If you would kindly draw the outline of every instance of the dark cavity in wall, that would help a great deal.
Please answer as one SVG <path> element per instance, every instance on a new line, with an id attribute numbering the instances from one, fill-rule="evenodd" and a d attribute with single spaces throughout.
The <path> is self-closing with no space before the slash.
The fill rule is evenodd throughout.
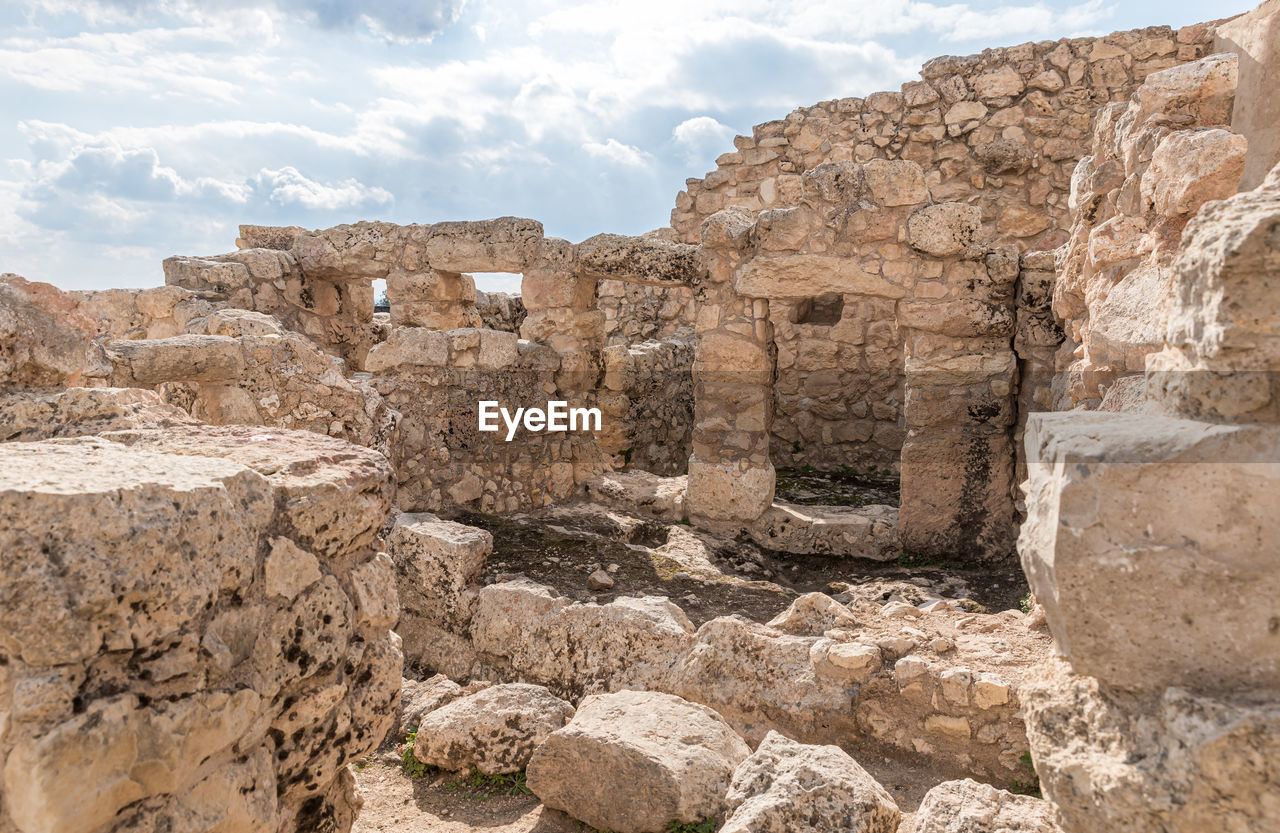
<path id="1" fill-rule="evenodd" d="M 821 326 L 833 326 L 839 322 L 843 313 L 844 299 L 843 295 L 837 294 L 828 294 L 805 299 L 795 305 L 793 313 L 793 323 Z"/>

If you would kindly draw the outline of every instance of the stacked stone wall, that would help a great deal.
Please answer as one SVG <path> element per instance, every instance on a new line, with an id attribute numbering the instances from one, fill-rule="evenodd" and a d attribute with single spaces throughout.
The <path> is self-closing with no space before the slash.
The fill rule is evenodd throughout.
<path id="1" fill-rule="evenodd" d="M 336 439 L 267 427 L 204 427 L 143 389 L 65 387 L 103 378 L 95 322 L 77 310 L 76 299 L 53 288 L 5 275 L 0 286 L 0 436 L 22 440 L 0 445 L 0 713 L 4 718 L 0 742 L 0 829 L 20 831 L 231 830 L 258 833 L 350 829 L 360 803 L 346 765 L 373 750 L 395 720 L 402 666 L 398 639 L 390 630 L 399 615 L 394 576 L 377 536 L 393 495 L 392 469 L 381 455 Z"/>
<path id="2" fill-rule="evenodd" d="M 736 137 L 735 150 L 718 158 L 716 170 L 699 179 L 689 179 L 671 215 L 678 239 L 695 242 L 701 222 L 715 211 L 734 206 L 752 213 L 796 204 L 803 196 L 801 173 L 827 161 L 910 160 L 922 166 L 935 201 L 963 201 L 981 207 L 984 236 L 996 243 L 1016 243 L 1023 249 L 1049 249 L 1061 243 L 1069 215 L 1067 203 L 1071 174 L 1089 137 L 1092 115 L 1103 103 L 1126 100 L 1148 74 L 1204 56 L 1212 46 L 1212 28 L 1204 24 L 1176 30 L 1157 26 L 1104 36 L 1024 44 L 965 57 L 939 57 L 922 68 L 922 80 L 905 84 L 899 91 L 826 102 L 793 111 L 787 118 L 754 126 L 751 136 Z"/>
<path id="3" fill-rule="evenodd" d="M 1280 261 L 1280 167 L 1252 191 L 1236 193 L 1246 159 L 1245 138 L 1225 128 L 1235 92 L 1236 56 L 1214 56 L 1149 77 L 1128 106 L 1111 104 L 1099 114 L 1091 155 L 1082 160 L 1072 181 L 1073 239 L 1061 253 L 1054 302 L 1068 334 L 1060 355 L 1071 362 L 1056 392 L 1064 412 L 1032 415 L 1027 423 L 1027 518 L 1018 541 L 1022 564 L 1058 647 L 1022 692 L 1031 750 L 1044 791 L 1065 833 L 1110 829 L 1142 831 L 1266 830 L 1274 823 L 1280 664 L 1274 649 L 1280 576 L 1273 555 L 1277 506 L 1278 314 L 1274 280 Z"/>
<path id="4" fill-rule="evenodd" d="M 650 340 L 629 346 L 617 345 L 606 347 L 604 354 L 605 373 L 599 402 L 604 413 L 606 432 L 601 441 L 614 455 L 613 470 L 639 470 L 660 475 L 683 475 L 688 465 L 694 406 L 692 369 L 694 344 L 691 334 L 660 340 Z"/>

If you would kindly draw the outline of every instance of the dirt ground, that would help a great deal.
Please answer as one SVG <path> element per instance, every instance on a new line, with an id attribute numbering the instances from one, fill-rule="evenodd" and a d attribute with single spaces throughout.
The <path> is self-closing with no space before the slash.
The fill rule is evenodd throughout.
<path id="1" fill-rule="evenodd" d="M 964 608 L 975 613 L 1017 609 L 1029 588 L 1016 560 L 995 566 L 969 568 L 954 564 L 925 564 L 906 561 L 884 562 L 819 555 L 794 555 L 763 549 L 750 540 L 711 536 L 681 525 L 640 518 L 594 504 L 559 505 L 539 512 L 501 517 L 467 513 L 453 519 L 491 531 L 495 545 L 487 566 L 487 581 L 498 582 L 521 574 L 577 601 L 606 603 L 620 596 L 665 595 L 682 608 L 696 626 L 716 616 L 737 614 L 766 623 L 803 593 L 819 591 L 843 601 L 842 594 L 883 601 L 894 595 L 914 603 L 936 597 L 965 601 Z M 592 590 L 586 579 L 596 569 L 607 569 L 615 583 L 611 589 Z"/>
<path id="2" fill-rule="evenodd" d="M 364 805 L 353 828 L 353 833 L 554 833 L 592 833 L 593 829 L 560 812 L 543 807 L 533 795 L 482 795 L 468 789 L 464 778 L 456 774 L 444 773 L 412 779 L 405 775 L 399 765 L 380 760 L 355 769 L 355 776 L 364 800 Z M 880 761 L 862 761 L 863 766 L 886 787 L 905 814 L 898 833 L 913 833 L 914 812 L 936 780 Z"/>
<path id="3" fill-rule="evenodd" d="M 523 575 L 577 601 L 604 603 L 621 596 L 668 596 L 697 625 L 717 616 L 737 614 L 766 623 L 803 593 L 821 591 L 841 600 L 905 601 L 915 605 L 938 597 L 957 601 L 960 610 L 943 618 L 962 620 L 966 612 L 997 612 L 1018 607 L 1027 593 L 1026 580 L 1014 559 L 995 567 L 967 568 L 945 563 L 880 562 L 816 555 L 797 556 L 765 550 L 746 538 L 728 539 L 697 532 L 686 525 L 654 520 L 594 504 L 578 503 L 501 517 L 469 513 L 450 516 L 457 521 L 489 530 L 495 538 L 483 581 L 490 584 Z M 431 774 L 414 780 L 406 775 L 394 753 L 384 751 L 355 772 L 365 802 L 354 833 L 463 833 L 470 830 L 497 833 L 589 833 L 591 829 L 560 812 L 542 807 L 534 795 L 491 794 L 472 788 L 461 774 Z M 779 481 L 791 501 L 833 505 L 896 501 L 896 480 L 884 472 L 846 473 L 839 477 L 795 470 Z M 905 815 L 898 833 L 914 833 L 914 813 L 928 790 L 942 778 L 915 764 L 848 750 L 892 795 Z M 982 642 L 999 636 L 956 628 L 952 636 L 958 641 Z M 614 586 L 593 590 L 587 576 L 605 569 Z M 1017 654 L 1018 645 L 1003 644 L 1005 653 Z"/>

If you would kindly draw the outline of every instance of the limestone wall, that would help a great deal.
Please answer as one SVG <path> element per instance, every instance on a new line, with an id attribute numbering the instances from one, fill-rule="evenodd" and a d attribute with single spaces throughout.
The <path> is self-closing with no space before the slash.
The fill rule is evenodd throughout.
<path id="1" fill-rule="evenodd" d="M 69 294 L 77 300 L 80 312 L 97 322 L 99 334 L 115 339 L 147 339 L 164 338 L 185 333 L 190 322 L 228 305 L 226 297 L 221 292 L 188 290 L 176 285 L 144 289 L 114 289 L 75 291 Z"/>
<path id="2" fill-rule="evenodd" d="M 791 413 L 829 413 L 812 435 L 801 434 L 792 458 L 809 442 L 821 452 L 828 440 L 844 441 L 850 455 L 871 453 L 902 464 L 902 504 L 899 531 L 904 549 L 916 554 L 980 560 L 1003 557 L 1011 548 L 1013 531 L 1011 427 L 1015 419 L 1014 286 L 1020 268 L 1014 250 L 991 250 L 981 238 L 980 210 L 970 205 L 932 202 L 922 169 L 913 162 L 874 160 L 866 164 L 828 162 L 802 174 L 803 201 L 794 207 L 761 211 L 754 221 L 740 208 L 716 213 L 703 228 L 703 253 L 711 264 L 698 315 L 697 408 L 689 497 L 692 518 L 715 522 L 757 520 L 772 501 L 771 425 Z M 835 316 L 813 308 L 841 304 L 841 313 L 826 339 L 800 340 L 815 323 L 788 330 L 786 320 L 807 304 L 810 316 Z M 793 400 L 786 397 L 796 384 L 802 386 Z"/>
<path id="3" fill-rule="evenodd" d="M 598 400 L 604 414 L 606 434 L 601 438 L 602 446 L 612 453 L 614 471 L 636 469 L 660 475 L 684 474 L 688 464 L 694 407 L 692 368 L 694 345 L 691 334 L 672 338 L 644 341 L 630 346 L 616 345 L 605 348 L 603 389 Z"/>
<path id="4" fill-rule="evenodd" d="M 1240 84 L 1231 119 L 1232 128 L 1246 137 L 1249 142 L 1249 154 L 1241 184 L 1242 189 L 1252 189 L 1259 185 L 1273 166 L 1280 163 L 1280 94 L 1274 81 L 1280 70 L 1280 0 L 1268 0 L 1254 10 L 1216 27 L 1213 51 L 1238 54 Z"/>
<path id="5" fill-rule="evenodd" d="M 476 291 L 476 308 L 479 315 L 481 328 L 518 333 L 527 313 L 522 299 L 519 293 L 486 292 Z"/>
<path id="6" fill-rule="evenodd" d="M 1107 829 L 1177 833 L 1211 830 L 1265 830 L 1274 824 L 1280 662 L 1274 648 L 1280 579 L 1273 554 L 1277 506 L 1278 319 L 1274 277 L 1280 267 L 1280 166 L 1256 190 L 1235 193 L 1246 164 L 1246 139 L 1225 128 L 1236 92 L 1234 57 L 1214 56 L 1149 77 L 1129 105 L 1111 105 L 1100 112 L 1091 156 L 1082 159 L 1072 183 L 1073 237 L 1061 254 L 1054 302 L 1068 335 L 1060 356 L 1071 363 L 1056 394 L 1066 412 L 1032 415 L 1027 424 L 1027 516 L 1018 545 L 1025 573 L 1053 634 L 1058 652 L 1022 690 L 1032 753 L 1044 792 L 1066 833 Z"/>
<path id="7" fill-rule="evenodd" d="M 202 258 L 172 257 L 164 261 L 166 284 L 196 291 L 212 291 L 225 296 L 227 305 L 276 317 L 288 327 L 307 336 L 328 351 L 345 359 L 352 370 L 361 367 L 365 355 L 376 339 L 373 323 L 373 292 L 369 282 L 303 271 L 292 253 L 271 249 L 247 249 L 233 253 Z"/>
<path id="8" fill-rule="evenodd" d="M 665 339 L 675 335 L 682 330 L 691 330 L 693 324 L 694 304 L 692 288 L 684 287 L 658 287 L 613 280 L 601 280 L 598 289 L 598 307 L 604 315 L 604 332 L 606 345 L 631 344 L 653 339 Z"/>
<path id="9" fill-rule="evenodd" d="M 402 415 L 403 458 L 399 468 L 398 506 L 406 512 L 433 511 L 452 506 L 499 513 L 539 506 L 568 497 L 581 482 L 605 469 L 606 460 L 593 433 L 532 433 L 521 426 L 511 442 L 505 441 L 506 429 L 491 433 L 478 431 L 478 401 L 492 400 L 514 412 L 517 407 L 544 407 L 549 399 L 564 398 L 573 406 L 588 406 L 557 386 L 556 377 L 561 368 L 559 357 L 549 347 L 518 339 L 514 333 L 474 329 L 447 331 L 403 327 L 394 329 L 390 339 L 372 350 L 368 362 L 374 388 Z"/>
<path id="10" fill-rule="evenodd" d="M 392 503 L 392 468 L 381 455 L 336 439 L 265 427 L 203 427 L 144 390 L 63 387 L 86 381 L 96 369 L 95 327 L 65 292 L 6 276 L 0 285 L 0 436 L 24 441 L 0 443 L 0 707 L 5 729 L 0 735 L 0 829 L 37 833 L 140 830 L 349 831 L 359 803 L 346 765 L 371 751 L 391 726 L 398 703 L 402 663 L 398 639 L 390 630 L 399 613 L 388 557 L 378 553 L 378 530 Z"/>
<path id="11" fill-rule="evenodd" d="M 936 58 L 923 66 L 921 81 L 904 84 L 900 91 L 831 101 L 795 110 L 784 119 L 755 126 L 751 136 L 736 137 L 734 150 L 717 158 L 717 169 L 701 179 L 690 179 L 678 197 L 671 222 L 681 240 L 695 242 L 701 222 L 715 211 L 736 206 L 753 214 L 764 209 L 794 205 L 802 198 L 801 173 L 827 161 L 911 160 L 925 169 L 933 200 L 967 202 L 981 207 L 984 236 L 996 243 L 1016 243 L 1023 249 L 1049 249 L 1064 241 L 1071 171 L 1082 154 L 1094 111 L 1105 102 L 1125 100 L 1149 73 L 1204 56 L 1212 45 L 1212 33 L 1206 24 L 1176 30 L 1160 26 L 1116 33 L 1100 38 L 1067 39 L 987 50 L 977 56 Z"/>
<path id="12" fill-rule="evenodd" d="M 1121 407 L 1117 399 L 1126 390 L 1119 380 L 1144 372 L 1148 355 L 1159 350 L 1165 338 L 1170 298 L 1175 289 L 1173 263 L 1187 221 L 1204 203 L 1235 194 L 1246 162 L 1247 139 L 1227 128 L 1236 91 L 1237 61 L 1234 56 L 1216 55 L 1149 76 L 1129 104 L 1111 104 L 1099 110 L 1092 144 L 1073 174 L 1070 204 L 1075 213 L 1068 244 L 1060 253 L 1058 275 L 1053 292 L 1053 308 L 1067 335 L 1057 359 L 1059 373 L 1055 393 L 1055 407 Z M 1109 392 L 1115 402 L 1103 405 Z"/>

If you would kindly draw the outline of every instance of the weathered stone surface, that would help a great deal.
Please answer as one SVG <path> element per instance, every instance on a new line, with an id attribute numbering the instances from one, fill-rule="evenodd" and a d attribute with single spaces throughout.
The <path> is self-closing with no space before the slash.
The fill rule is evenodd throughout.
<path id="1" fill-rule="evenodd" d="M 724 833 L 820 833 L 836 829 L 855 833 L 895 833 L 901 814 L 891 796 L 851 757 L 838 747 L 800 744 L 776 732 L 770 732 L 751 755 L 736 768 L 726 799 L 730 812 L 720 831 Z"/>
<path id="2" fill-rule="evenodd" d="M 1143 198 L 1151 202 L 1158 213 L 1172 217 L 1191 214 L 1206 202 L 1226 198 L 1236 193 L 1245 164 L 1247 141 L 1244 137 L 1222 129 L 1206 128 L 1198 130 L 1180 131 L 1170 134 L 1157 146 L 1141 182 Z"/>
<path id="3" fill-rule="evenodd" d="M 91 376 L 105 376 L 108 369 L 99 349 L 92 341 L 97 329 L 93 321 L 77 311 L 77 302 L 73 297 L 49 284 L 28 281 L 15 274 L 0 275 L 0 382 L 14 387 L 45 387 L 75 385 Z"/>
<path id="4" fill-rule="evenodd" d="M 1021 74 L 1011 66 L 1005 65 L 998 69 L 978 76 L 972 83 L 974 91 L 979 98 L 987 99 L 1016 96 L 1022 93 L 1025 88 L 1025 83 Z"/>
<path id="5" fill-rule="evenodd" d="M 376 373 L 403 365 L 444 366 L 449 359 L 449 342 L 447 336 L 440 331 L 417 327 L 395 327 L 388 340 L 375 346 L 370 350 L 365 366 L 369 372 Z"/>
<path id="6" fill-rule="evenodd" d="M 99 438 L 0 444 L 0 543 L 7 554 L 0 579 L 0 646 L 9 659 L 0 711 L 9 717 L 3 738 L 5 814 L 0 825 L 26 831 L 169 829 L 293 831 L 349 828 L 354 813 L 345 764 L 371 750 L 386 732 L 396 708 L 401 658 L 387 618 L 367 615 L 373 599 L 359 588 L 375 558 L 374 533 L 390 503 L 390 469 L 379 455 L 351 445 L 299 433 L 179 425 L 165 429 L 143 428 Z M 268 563 L 281 550 L 305 554 L 313 569 L 295 571 L 285 590 Z M 75 782 L 84 794 L 66 801 L 67 784 Z"/>
<path id="7" fill-rule="evenodd" d="M 661 477 L 646 471 L 638 471 L 606 473 L 587 482 L 586 487 L 588 496 L 597 502 L 646 514 L 669 521 L 680 521 L 684 516 L 684 502 L 688 487 L 687 477 Z"/>
<path id="8" fill-rule="evenodd" d="M 305 274 L 328 279 L 367 279 L 384 278 L 401 263 L 407 234 L 416 227 L 403 227 L 383 222 L 358 222 L 318 231 L 294 233 L 289 248 Z"/>
<path id="9" fill-rule="evenodd" d="M 772 465 L 742 467 L 731 463 L 709 464 L 692 458 L 689 467 L 689 489 L 686 504 L 691 515 L 705 518 L 713 522 L 754 520 L 760 518 L 772 504 L 774 495 L 775 473 Z"/>
<path id="10" fill-rule="evenodd" d="M 929 791 L 916 814 L 915 833 L 1061 833 L 1054 819 L 1052 805 L 1043 799 L 1025 795 L 1017 795 L 970 779 L 943 782 Z"/>
<path id="11" fill-rule="evenodd" d="M 165 403 L 156 392 L 131 388 L 69 388 L 55 391 L 16 391 L 0 394 L 0 441 L 33 441 L 45 439 L 91 436 L 105 432 L 195 424 L 196 420 L 181 410 Z"/>
<path id="12" fill-rule="evenodd" d="M 601 234 L 590 238 L 577 245 L 577 266 L 580 273 L 597 280 L 614 278 L 654 286 L 698 286 L 703 273 L 696 256 L 696 246 L 673 242 L 649 236 L 634 237 L 612 234 Z"/>
<path id="13" fill-rule="evenodd" d="M 875 201 L 885 206 L 902 206 L 918 204 L 927 201 L 929 197 L 929 190 L 925 182 L 922 170 L 916 163 L 904 160 L 889 161 L 876 159 L 864 165 L 867 185 Z"/>
<path id="14" fill-rule="evenodd" d="M 471 628 L 474 647 L 482 662 L 519 678 L 544 685 L 563 697 L 632 686 L 654 689 L 669 689 L 675 668 L 690 643 L 694 629 L 685 614 L 667 599 L 622 597 L 603 605 L 577 603 L 555 596 L 552 591 L 525 579 L 487 586 L 479 591 Z"/>
<path id="15" fill-rule="evenodd" d="M 527 770 L 529 787 L 546 806 L 561 810 L 593 827 L 625 833 L 660 833 L 671 823 L 698 823 L 722 813 L 733 770 L 751 753 L 749 747 L 714 711 L 671 695 L 652 692 L 625 691 L 588 697 L 583 700 L 570 723 L 555 732 L 536 750 Z"/>
<path id="16" fill-rule="evenodd" d="M 1160 112 L 1180 112 L 1189 114 L 1197 123 L 1209 126 L 1230 124 L 1231 111 L 1238 83 L 1238 56 L 1220 53 L 1147 75 L 1136 94 L 1136 102 L 1139 106 L 1137 122 L 1141 122 L 1151 115 Z"/>
<path id="17" fill-rule="evenodd" d="M 530 219 L 511 217 L 502 217 L 489 220 L 445 222 L 431 225 L 421 246 L 425 261 L 434 269 L 452 272 L 523 272 L 538 255 L 543 237 L 543 224 Z"/>
<path id="18" fill-rule="evenodd" d="M 765 547 L 778 551 L 799 554 L 827 554 L 883 561 L 895 559 L 901 552 L 897 528 L 898 510 L 893 507 L 881 505 L 846 507 L 804 506 L 773 503 L 748 530 L 753 540 Z"/>
<path id="19" fill-rule="evenodd" d="M 848 259 L 812 254 L 801 254 L 778 257 L 756 257 L 747 262 L 734 278 L 734 288 L 744 296 L 756 298 L 800 298 L 829 293 L 850 293 L 898 299 L 906 294 L 901 286 L 881 276 L 866 272 L 862 265 Z"/>
<path id="20" fill-rule="evenodd" d="M 956 203 L 942 203 L 924 208 L 912 214 L 908 221 L 908 232 L 911 245 L 919 251 L 939 258 L 959 254 L 975 243 L 981 224 L 981 211 L 978 207 Z"/>
<path id="21" fill-rule="evenodd" d="M 77 300 L 79 311 L 97 322 L 99 335 L 114 338 L 165 338 L 185 333 L 198 319 L 208 316 L 226 302 L 215 292 L 189 290 L 178 286 L 161 286 L 143 289 L 82 290 L 69 293 Z"/>
<path id="22" fill-rule="evenodd" d="M 1253 10 L 1215 27 L 1213 51 L 1217 53 L 1233 53 L 1239 56 L 1239 81 L 1231 117 L 1232 128 L 1246 137 L 1251 147 L 1241 188 L 1250 189 L 1257 187 L 1280 160 L 1280 100 L 1275 94 L 1273 83 L 1275 73 L 1280 70 L 1280 6 L 1269 0 Z"/>
<path id="23" fill-rule="evenodd" d="M 1215 425 L 1144 415 L 1074 413 L 1034 415 L 1028 423 L 1028 515 L 1018 545 L 1032 590 L 1044 608 L 1058 647 L 1078 673 L 1096 677 L 1111 687 L 1149 691 L 1175 685 L 1197 690 L 1224 691 L 1280 684 L 1280 655 L 1270 649 L 1275 637 L 1272 625 L 1280 616 L 1280 579 L 1269 555 L 1280 508 L 1273 453 L 1280 438 L 1275 427 Z"/>
<path id="24" fill-rule="evenodd" d="M 245 369 L 243 350 L 238 340 L 227 336 L 195 335 L 184 335 L 160 340 L 124 340 L 108 343 L 108 357 L 116 367 L 112 380 L 132 386 L 152 387 L 169 381 L 230 382 L 242 375 Z"/>
<path id="25" fill-rule="evenodd" d="M 463 687 L 452 681 L 442 674 L 437 674 L 425 680 L 402 679 L 401 688 L 401 708 L 397 729 L 399 735 L 416 729 L 423 716 L 467 694 Z M 399 740 L 398 736 L 392 740 Z"/>
<path id="26" fill-rule="evenodd" d="M 454 700 L 424 715 L 418 722 L 413 754 L 419 761 L 453 771 L 475 769 L 488 775 L 522 771 L 535 751 L 552 732 L 563 727 L 574 713 L 573 707 L 541 686 L 514 683 L 493 686 Z"/>
<path id="27" fill-rule="evenodd" d="M 201 293 L 217 306 L 250 310 L 276 317 L 284 326 L 307 336 L 333 355 L 341 356 L 353 370 L 360 367 L 375 338 L 376 328 L 372 325 L 373 293 L 369 277 L 385 277 L 385 270 L 372 269 L 367 276 L 357 271 L 367 265 L 360 253 L 370 260 L 373 256 L 349 236 L 380 238 L 398 226 L 374 231 L 373 227 L 387 224 L 359 224 L 363 231 L 347 226 L 295 236 L 293 250 L 247 249 L 227 254 L 199 258 L 171 257 L 164 262 L 166 284 Z"/>
<path id="28" fill-rule="evenodd" d="M 1266 831 L 1280 812 L 1280 801 L 1274 787 L 1280 755 L 1280 709 L 1272 697 L 1196 695 L 1174 687 L 1142 697 L 1109 691 L 1092 678 L 1073 674 L 1065 662 L 1051 658 L 1023 688 L 1028 733 L 1041 785 L 1065 833 L 1092 833 L 1099 830 L 1122 830 L 1137 833 L 1200 833 L 1212 830 Z"/>
<path id="29" fill-rule="evenodd" d="M 432 514 L 398 514 L 387 537 L 387 550 L 393 561 L 401 608 L 397 632 L 401 635 L 406 661 L 412 666 L 442 671 L 453 676 L 465 677 L 470 673 L 470 652 L 459 649 L 456 638 L 466 633 L 476 602 L 477 580 L 493 547 L 493 537 L 488 531 L 450 521 L 443 521 Z"/>
<path id="30" fill-rule="evenodd" d="M 1035 156 L 1026 145 L 1020 142 L 1001 140 L 988 143 L 975 148 L 974 154 L 989 174 L 1023 174 L 1029 169 Z"/>

